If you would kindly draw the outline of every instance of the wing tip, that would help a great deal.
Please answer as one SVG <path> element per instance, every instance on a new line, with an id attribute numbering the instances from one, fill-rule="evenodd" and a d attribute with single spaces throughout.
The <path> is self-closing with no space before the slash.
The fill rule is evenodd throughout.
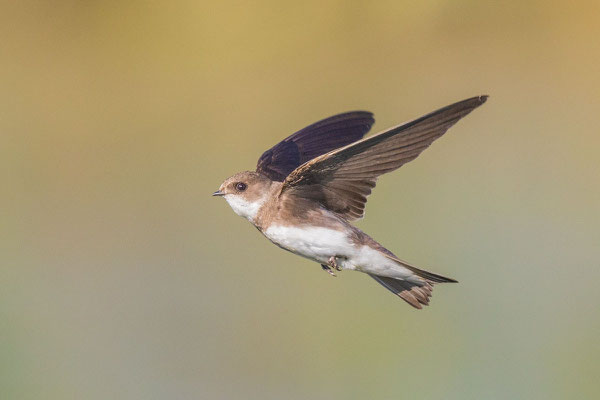
<path id="1" fill-rule="evenodd" d="M 449 106 L 450 107 L 457 105 L 462 104 L 466 106 L 471 109 L 477 108 L 478 107 L 486 102 L 489 97 L 489 95 L 483 94 L 484 95 L 480 95 L 469 98 Z"/>

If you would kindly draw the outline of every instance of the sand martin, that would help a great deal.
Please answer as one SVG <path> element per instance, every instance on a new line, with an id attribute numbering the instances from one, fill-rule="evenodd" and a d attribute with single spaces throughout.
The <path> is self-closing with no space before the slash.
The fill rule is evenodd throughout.
<path id="1" fill-rule="evenodd" d="M 235 213 L 249 220 L 262 234 L 279 247 L 319 263 L 324 270 L 335 277 L 335 272 L 344 269 L 360 271 L 369 275 L 379 283 L 417 309 L 428 304 L 435 283 L 457 281 L 418 268 L 400 259 L 350 222 L 363 217 L 367 197 L 375 186 L 378 176 L 396 169 L 415 158 L 459 120 L 486 101 L 487 96 L 477 96 L 447 106 L 410 122 L 399 125 L 364 139 L 374 122 L 373 114 L 365 111 L 354 111 L 333 116 L 315 123 L 293 134 L 262 154 L 258 161 L 256 171 L 240 172 L 225 180 L 213 195 L 224 197 Z"/>

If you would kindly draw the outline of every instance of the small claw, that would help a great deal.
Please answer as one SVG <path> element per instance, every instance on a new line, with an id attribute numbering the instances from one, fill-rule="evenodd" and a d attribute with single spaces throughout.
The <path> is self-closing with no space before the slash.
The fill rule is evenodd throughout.
<path id="1" fill-rule="evenodd" d="M 331 256 L 328 261 L 328 265 L 333 268 L 337 270 L 337 271 L 341 271 L 342 269 L 337 265 L 337 261 L 335 256 Z"/>
<path id="2" fill-rule="evenodd" d="M 337 276 L 331 269 L 328 265 L 321 264 L 323 270 L 327 272 L 329 272 L 327 273 L 333 277 L 335 277 Z"/>

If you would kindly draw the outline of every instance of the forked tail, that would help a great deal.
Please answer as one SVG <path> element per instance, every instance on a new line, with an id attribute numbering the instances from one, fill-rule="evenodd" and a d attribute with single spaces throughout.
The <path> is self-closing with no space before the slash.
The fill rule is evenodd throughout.
<path id="1" fill-rule="evenodd" d="M 398 296 L 417 309 L 421 309 L 423 305 L 428 305 L 432 292 L 434 284 L 438 283 L 457 282 L 456 280 L 449 278 L 424 270 L 418 268 L 399 259 L 390 251 L 363 232 L 357 228 L 353 229 L 360 242 L 379 252 L 386 258 L 391 261 L 399 267 L 398 269 L 406 271 L 404 277 L 399 277 L 383 276 L 376 273 L 376 269 L 366 271 L 370 276 L 387 289 Z M 378 262 L 385 262 L 381 260 Z"/>
<path id="2" fill-rule="evenodd" d="M 436 283 L 455 283 L 458 281 L 428 271 L 422 270 L 392 256 L 386 254 L 387 257 L 393 260 L 409 270 L 422 279 L 420 284 L 404 280 L 370 274 L 369 275 L 388 290 L 397 295 L 409 304 L 417 309 L 421 309 L 423 305 L 428 305 L 430 297 L 432 296 L 433 285 Z"/>

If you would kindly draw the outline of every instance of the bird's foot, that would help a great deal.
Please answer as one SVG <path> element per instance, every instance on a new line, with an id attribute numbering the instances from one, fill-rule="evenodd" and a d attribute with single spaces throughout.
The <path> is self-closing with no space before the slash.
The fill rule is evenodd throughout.
<path id="1" fill-rule="evenodd" d="M 327 264 L 321 264 L 322 269 L 330 274 L 331 276 L 336 277 L 336 275 L 333 270 L 341 271 L 342 269 L 338 266 L 336 257 L 335 256 L 331 256 L 328 261 Z"/>
<path id="2" fill-rule="evenodd" d="M 342 269 L 338 266 L 336 257 L 335 256 L 331 256 L 328 261 L 328 266 L 337 270 L 337 271 L 341 271 Z"/>
<path id="3" fill-rule="evenodd" d="M 336 277 L 337 276 L 329 266 L 324 264 L 321 264 L 322 269 L 332 276 L 332 277 Z"/>

